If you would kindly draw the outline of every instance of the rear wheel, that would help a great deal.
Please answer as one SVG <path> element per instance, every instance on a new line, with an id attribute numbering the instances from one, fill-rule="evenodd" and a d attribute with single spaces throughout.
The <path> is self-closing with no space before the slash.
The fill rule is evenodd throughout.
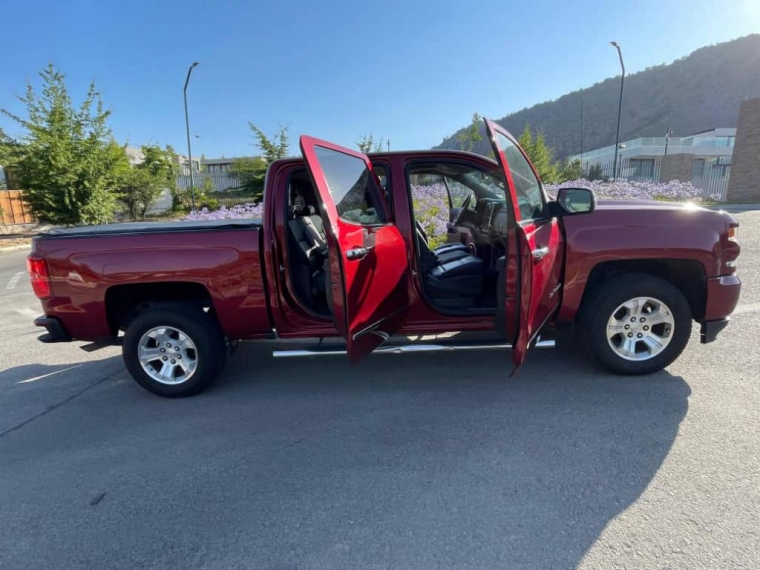
<path id="1" fill-rule="evenodd" d="M 157 305 L 141 312 L 131 321 L 125 332 L 122 349 L 125 365 L 135 380 L 144 388 L 158 395 L 166 397 L 182 397 L 197 394 L 209 386 L 225 366 L 227 350 L 222 332 L 216 320 L 204 311 L 183 305 Z"/>
<path id="2" fill-rule="evenodd" d="M 584 339 L 591 354 L 603 367 L 615 373 L 628 375 L 649 374 L 663 369 L 678 358 L 686 346 L 691 334 L 692 319 L 689 303 L 678 289 L 666 281 L 652 276 L 640 274 L 624 274 L 602 283 L 588 301 L 583 325 Z"/>

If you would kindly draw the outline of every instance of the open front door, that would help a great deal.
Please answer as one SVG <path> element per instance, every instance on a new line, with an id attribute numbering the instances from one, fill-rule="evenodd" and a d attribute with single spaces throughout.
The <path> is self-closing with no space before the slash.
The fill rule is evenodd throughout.
<path id="1" fill-rule="evenodd" d="M 504 314 L 506 322 L 502 324 L 513 345 L 514 374 L 524 361 L 528 350 L 543 326 L 559 307 L 561 296 L 562 265 L 564 257 L 564 244 L 558 220 L 550 215 L 546 197 L 538 175 L 527 157 L 511 134 L 490 120 L 485 120 L 487 132 L 494 152 L 503 170 L 509 194 L 507 198 L 513 210 L 513 227 L 509 229 L 508 243 L 517 245 L 517 251 L 507 251 L 510 258 L 516 255 L 517 283 L 506 283 L 507 287 L 516 289 L 516 302 L 509 303 Z"/>
<path id="2" fill-rule="evenodd" d="M 327 298 L 338 332 L 346 339 L 349 358 L 352 363 L 371 352 L 399 328 L 409 303 L 407 288 L 408 264 L 406 245 L 397 227 L 390 222 L 390 217 L 377 179 L 366 155 L 307 136 L 301 136 L 300 146 L 319 197 L 329 253 L 326 270 L 327 282 Z"/>

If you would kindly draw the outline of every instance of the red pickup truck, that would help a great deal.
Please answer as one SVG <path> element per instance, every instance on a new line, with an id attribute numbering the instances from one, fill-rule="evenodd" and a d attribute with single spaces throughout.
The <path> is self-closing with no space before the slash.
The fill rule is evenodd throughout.
<path id="1" fill-rule="evenodd" d="M 589 189 L 565 188 L 550 200 L 530 161 L 512 136 L 493 122 L 485 121 L 496 160 L 460 151 L 383 152 L 367 156 L 309 136 L 300 137 L 302 157 L 275 161 L 268 169 L 262 219 L 108 225 L 52 230 L 35 238 L 28 262 L 33 288 L 45 313 L 34 323 L 47 329 L 41 342 L 90 341 L 85 349 L 121 343 L 126 367 L 140 385 L 157 394 L 170 397 L 192 395 L 206 388 L 221 371 L 239 340 L 344 337 L 347 356 L 353 362 L 404 335 L 492 330 L 511 351 L 515 371 L 537 341 L 568 325 L 601 366 L 619 374 L 648 374 L 673 363 L 690 340 L 693 320 L 701 325 L 701 342 L 712 342 L 726 324 L 739 299 L 737 221 L 728 214 L 679 203 L 597 200 Z M 448 191 L 448 243 L 436 245 L 417 219 L 413 189 L 441 183 Z"/>

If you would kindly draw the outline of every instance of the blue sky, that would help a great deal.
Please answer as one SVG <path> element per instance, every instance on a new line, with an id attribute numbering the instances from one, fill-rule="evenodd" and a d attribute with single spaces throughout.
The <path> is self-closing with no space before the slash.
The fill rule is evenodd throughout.
<path id="1" fill-rule="evenodd" d="M 292 152 L 298 152 L 297 135 L 308 134 L 353 147 L 364 132 L 390 140 L 392 149 L 429 148 L 467 123 L 474 111 L 494 119 L 620 73 L 617 56 L 609 41 L 621 43 L 629 73 L 685 56 L 695 49 L 760 31 L 760 0 L 629 0 L 625 2 L 556 0 L 404 1 L 221 1 L 135 0 L 128 2 L 101 1 L 0 0 L 3 48 L 0 57 L 0 107 L 23 113 L 14 96 L 23 92 L 27 79 L 38 85 L 36 73 L 51 61 L 66 74 L 71 96 L 78 102 L 93 79 L 113 113 L 110 126 L 119 142 L 172 144 L 179 152 L 186 152 L 182 88 L 189 63 L 198 60 L 188 91 L 194 154 L 210 157 L 250 155 L 257 152 L 247 121 L 251 121 L 270 134 L 281 124 L 289 126 Z M 12 133 L 17 129 L 2 116 L 0 126 Z"/>

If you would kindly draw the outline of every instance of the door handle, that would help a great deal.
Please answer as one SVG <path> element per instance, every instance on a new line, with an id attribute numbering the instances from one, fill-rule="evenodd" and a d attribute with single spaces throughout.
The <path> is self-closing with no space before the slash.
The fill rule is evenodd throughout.
<path id="1" fill-rule="evenodd" d="M 350 249 L 346 253 L 346 258 L 349 260 L 358 260 L 364 258 L 369 252 L 370 248 L 364 247 L 358 247 Z"/>
<path id="2" fill-rule="evenodd" d="M 546 255 L 550 253 L 550 248 L 547 246 L 543 246 L 532 250 L 532 254 L 535 261 L 541 261 Z"/>

